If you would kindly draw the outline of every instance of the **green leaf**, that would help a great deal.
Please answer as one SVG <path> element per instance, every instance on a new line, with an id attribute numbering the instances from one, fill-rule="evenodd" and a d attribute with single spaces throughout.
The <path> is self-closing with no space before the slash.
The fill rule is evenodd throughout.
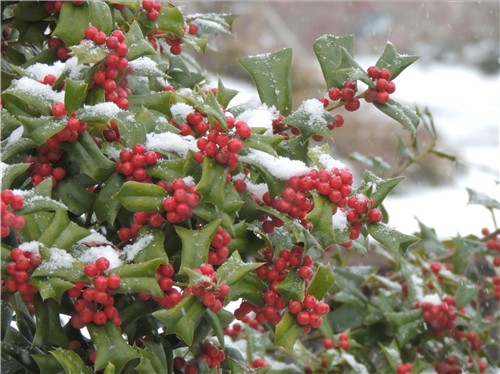
<path id="1" fill-rule="evenodd" d="M 240 58 L 239 63 L 248 71 L 255 83 L 261 101 L 269 106 L 274 106 L 284 115 L 288 115 L 292 108 L 291 71 L 292 49 L 287 48 L 277 52 Z"/>
<path id="2" fill-rule="evenodd" d="M 40 21 L 47 18 L 48 14 L 45 10 L 44 4 L 35 2 L 19 2 L 15 8 L 14 13 L 16 18 L 29 22 L 35 22 Z"/>
<path id="3" fill-rule="evenodd" d="M 81 6 L 75 6 L 70 2 L 64 2 L 59 14 L 57 25 L 52 34 L 53 35 L 63 40 L 67 47 L 78 44 L 85 36 L 85 31 L 91 21 L 89 7 L 87 3 L 85 3 Z"/>
<path id="4" fill-rule="evenodd" d="M 179 9 L 173 6 L 167 6 L 160 9 L 159 13 L 157 23 L 159 29 L 164 31 L 173 33 L 179 37 L 183 37 L 183 32 L 184 20 L 182 14 Z"/>
<path id="5" fill-rule="evenodd" d="M 229 258 L 225 260 L 223 264 L 218 268 L 216 272 L 217 276 L 216 277 L 219 284 L 226 284 L 230 286 L 238 282 L 248 274 L 262 265 L 261 263 L 247 263 L 242 261 L 238 251 L 234 251 Z"/>
<path id="6" fill-rule="evenodd" d="M 156 270 L 163 261 L 163 259 L 154 259 L 146 262 L 127 264 L 117 267 L 108 271 L 109 274 L 115 274 L 121 277 L 120 287 L 115 291 L 118 293 L 126 293 L 147 292 L 156 296 L 162 296 L 163 294 L 158 284 L 156 277 Z"/>
<path id="7" fill-rule="evenodd" d="M 54 356 L 64 369 L 66 374 L 90 374 L 91 372 L 89 368 L 85 364 L 80 356 L 75 352 L 71 350 L 63 349 L 58 348 L 58 349 L 50 351 L 48 352 Z"/>
<path id="8" fill-rule="evenodd" d="M 469 198 L 468 204 L 472 204 L 481 205 L 488 209 L 492 210 L 495 209 L 500 209 L 500 203 L 498 200 L 494 199 L 483 193 L 472 189 L 470 188 L 466 188 L 467 192 L 468 192 Z"/>
<path id="9" fill-rule="evenodd" d="M 71 79 L 67 78 L 65 82 L 65 101 L 64 101 L 66 112 L 70 114 L 72 113 L 81 107 L 85 101 L 88 84 L 82 81 L 75 81 Z"/>
<path id="10" fill-rule="evenodd" d="M 137 21 L 134 21 L 130 27 L 129 31 L 126 33 L 124 41 L 128 48 L 127 60 L 132 61 L 140 57 L 151 55 L 156 55 L 156 51 L 148 41 L 144 37 L 141 29 Z"/>
<path id="11" fill-rule="evenodd" d="M 399 122 L 405 128 L 413 135 L 417 134 L 416 133 L 416 129 L 420 123 L 420 119 L 416 113 L 408 107 L 389 98 L 389 101 L 385 104 L 373 103 L 380 111 Z"/>
<path id="12" fill-rule="evenodd" d="M 127 210 L 134 212 L 159 212 L 163 210 L 162 203 L 166 196 L 166 190 L 159 186 L 151 183 L 144 183 L 132 181 L 128 181 L 123 184 L 121 189 L 112 197 L 121 203 Z"/>
<path id="13" fill-rule="evenodd" d="M 276 147 L 283 139 L 280 135 L 265 135 L 254 133 L 252 133 L 251 137 L 247 138 L 248 139 L 243 140 L 244 150 L 249 148 L 259 150 L 270 154 L 275 156 L 279 156 L 278 155 L 275 149 Z"/>
<path id="14" fill-rule="evenodd" d="M 170 102 L 172 95 L 170 92 L 157 92 L 155 93 L 139 95 L 132 95 L 127 97 L 127 100 L 129 100 L 129 107 L 131 111 L 138 111 L 141 107 L 145 107 L 159 112 L 164 114 L 170 116 Z"/>
<path id="15" fill-rule="evenodd" d="M 231 100 L 237 95 L 239 91 L 227 88 L 223 85 L 223 83 L 219 77 L 218 81 L 217 94 L 217 100 L 222 107 L 227 107 Z"/>
<path id="16" fill-rule="evenodd" d="M 479 289 L 477 285 L 468 280 L 462 280 L 459 284 L 455 294 L 456 300 L 456 306 L 459 308 L 464 307 L 478 295 Z"/>
<path id="17" fill-rule="evenodd" d="M 146 248 L 139 251 L 133 260 L 138 263 L 142 263 L 150 260 L 157 259 L 161 259 L 164 261 L 168 261 L 168 257 L 165 251 L 164 245 L 165 239 L 165 233 L 163 230 L 151 229 L 145 226 L 141 230 L 137 239 L 136 243 L 138 243 L 141 239 L 149 237 L 153 239 L 147 244 Z"/>
<path id="18" fill-rule="evenodd" d="M 310 99 L 303 102 L 298 109 L 281 121 L 283 124 L 287 124 L 298 128 L 305 139 L 309 139 L 313 135 L 321 135 L 325 137 L 330 137 L 332 132 L 326 127 L 334 121 L 334 115 L 324 109 L 323 105 L 318 99 Z"/>
<path id="19" fill-rule="evenodd" d="M 229 325 L 233 321 L 235 317 L 234 317 L 233 313 L 227 311 L 223 309 L 217 313 L 212 312 L 210 309 L 207 309 L 203 317 L 208 323 L 213 330 L 222 348 L 224 348 L 225 344 L 225 340 L 224 335 L 223 328 Z"/>
<path id="20" fill-rule="evenodd" d="M 419 56 L 413 55 L 402 55 L 397 52 L 392 43 L 388 42 L 382 54 L 378 60 L 375 65 L 376 66 L 381 69 L 384 68 L 388 69 L 391 73 L 391 80 L 395 79 L 400 73 L 419 58 Z"/>
<path id="21" fill-rule="evenodd" d="M 305 287 L 304 280 L 298 276 L 297 272 L 293 271 L 289 271 L 284 280 L 279 283 L 275 288 L 283 297 L 286 303 L 293 300 L 303 301 L 305 294 Z"/>
<path id="22" fill-rule="evenodd" d="M 40 145 L 46 142 L 48 138 L 58 133 L 62 130 L 67 127 L 67 119 L 61 119 L 53 117 L 44 117 L 36 118 L 30 117 L 18 116 L 19 121 L 23 123 L 25 131 L 24 136 L 31 139 L 38 145 Z"/>
<path id="23" fill-rule="evenodd" d="M 224 166 L 217 164 L 213 158 L 209 157 L 205 157 L 203 162 L 202 175 L 200 180 L 197 185 L 195 190 L 201 195 L 203 201 L 211 203 L 215 206 L 222 210 L 224 205 L 224 199 L 225 195 L 224 190 L 227 170 Z"/>
<path id="24" fill-rule="evenodd" d="M 479 242 L 458 237 L 453 240 L 456 250 L 455 254 L 453 257 L 453 269 L 455 274 L 464 274 L 467 269 L 469 264 L 473 261 L 474 255 L 484 249 L 484 244 Z"/>
<path id="25" fill-rule="evenodd" d="M 94 367 L 96 371 L 103 369 L 111 362 L 116 367 L 116 371 L 120 373 L 127 363 L 132 360 L 140 357 L 136 350 L 131 347 L 124 339 L 120 330 L 114 323 L 109 322 L 102 326 L 98 326 L 91 324 L 87 326 L 88 330 L 97 353 Z"/>
<path id="26" fill-rule="evenodd" d="M 222 221 L 220 218 L 212 221 L 199 230 L 190 230 L 180 226 L 175 226 L 175 229 L 180 238 L 182 243 L 181 262 L 179 274 L 185 274 L 183 269 L 186 268 L 191 269 L 196 268 L 208 261 L 208 254 L 211 241 Z"/>
<path id="27" fill-rule="evenodd" d="M 341 50 L 342 46 L 347 52 L 352 53 L 353 49 L 353 35 L 348 35 L 344 36 L 324 35 L 317 39 L 313 45 L 313 49 L 320 64 L 326 84 L 328 88 L 335 87 L 343 87 L 345 79 L 336 74 L 335 71 L 341 63 L 342 59 Z"/>
<path id="28" fill-rule="evenodd" d="M 113 173 L 106 181 L 101 184 L 100 189 L 97 193 L 97 195 L 94 200 L 93 209 L 99 222 L 103 222 L 106 221 L 112 225 L 115 221 L 116 217 L 121 206 L 120 202 L 112 198 L 122 186 L 124 182 L 124 178 L 118 173 Z"/>
<path id="29" fill-rule="evenodd" d="M 155 177 L 168 181 L 172 181 L 179 178 L 183 178 L 185 176 L 184 171 L 184 167 L 186 163 L 186 158 L 179 158 L 170 160 L 162 159 L 156 162 L 154 166 L 148 169 L 148 174 Z"/>
<path id="30" fill-rule="evenodd" d="M 103 48 L 90 41 L 85 41 L 77 45 L 75 45 L 70 48 L 71 50 L 77 58 L 79 64 L 96 64 L 103 60 L 109 53 Z"/>
<path id="31" fill-rule="evenodd" d="M 75 223 L 70 221 L 66 210 L 57 210 L 54 214 L 48 226 L 38 239 L 38 241 L 42 243 L 47 247 L 55 247 L 63 249 L 68 249 L 79 240 L 89 235 L 90 231 L 87 229 L 79 226 Z"/>
<path id="32" fill-rule="evenodd" d="M 329 265 L 320 265 L 316 271 L 315 275 L 308 288 L 308 294 L 315 296 L 318 300 L 322 299 L 325 294 L 326 294 L 333 284 L 335 278 L 332 267 Z"/>
<path id="33" fill-rule="evenodd" d="M 308 221 L 313 225 L 312 232 L 325 247 L 335 242 L 335 234 L 333 229 L 332 218 L 333 203 L 328 199 L 313 191 L 312 193 L 314 201 L 314 208 L 307 214 L 306 219 Z"/>
<path id="34" fill-rule="evenodd" d="M 66 374 L 63 368 L 56 358 L 49 353 L 43 354 L 32 354 L 32 356 L 39 368 L 40 374 Z"/>
<path id="35" fill-rule="evenodd" d="M 389 364 L 392 370 L 396 371 L 398 366 L 402 363 L 400 352 L 399 348 L 396 342 L 396 341 L 393 340 L 388 347 L 381 344 L 380 345 L 381 349 Z"/>
<path id="36" fill-rule="evenodd" d="M 248 273 L 248 274 L 230 287 L 230 293 L 227 299 L 231 301 L 240 299 L 241 298 L 249 301 L 253 304 L 263 306 L 263 300 L 262 296 L 265 291 L 267 291 L 268 287 L 264 282 L 253 273 Z"/>
<path id="37" fill-rule="evenodd" d="M 59 304 L 55 299 L 48 299 L 43 301 L 38 297 L 34 299 L 35 306 L 36 326 L 36 331 L 33 343 L 34 346 L 44 347 L 49 346 L 58 346 L 65 347 L 68 345 L 69 341 L 61 326 Z"/>
<path id="38" fill-rule="evenodd" d="M 5 164 L 2 169 L 2 177 L 0 180 L 1 186 L 1 190 L 9 189 L 16 178 L 23 174 L 30 167 L 30 163 L 20 163 L 16 164 Z M 3 146 L 2 149 L 3 152 Z"/>
<path id="39" fill-rule="evenodd" d="M 45 301 L 51 299 L 55 300 L 59 303 L 64 292 L 73 287 L 73 283 L 67 281 L 52 275 L 51 277 L 38 278 L 33 276 L 30 282 L 34 286 L 39 290 L 41 298 Z"/>
<path id="40" fill-rule="evenodd" d="M 111 11 L 109 7 L 106 2 L 98 0 L 100 1 L 89 1 L 88 3 L 90 12 L 91 24 L 95 26 L 98 30 L 103 32 L 107 35 L 110 34 L 113 29 L 113 21 Z"/>
<path id="41" fill-rule="evenodd" d="M 71 212 L 77 216 L 80 216 L 85 213 L 90 212 L 94 201 L 95 195 L 87 190 L 86 186 L 82 182 L 81 178 L 73 177 L 66 177 L 66 178 L 58 182 L 55 192 L 63 204 L 65 204 Z"/>
<path id="42" fill-rule="evenodd" d="M 35 361 L 30 353 L 32 349 L 31 342 L 20 332 L 13 327 L 9 326 L 5 335 L 5 337 L 2 341 L 2 356 L 6 355 L 21 365 L 30 372 L 37 373 L 39 370 Z M 46 374 L 51 374 L 55 371 L 50 372 L 46 372 Z M 2 362 L 3 367 L 4 362 Z"/>
<path id="43" fill-rule="evenodd" d="M 206 308 L 196 296 L 190 295 L 183 298 L 173 309 L 165 309 L 152 313 L 153 316 L 161 321 L 165 324 L 166 334 L 177 334 L 186 344 L 191 345 L 193 341 L 195 331 L 204 313 Z"/>
<path id="44" fill-rule="evenodd" d="M 61 144 L 61 148 L 68 153 L 70 159 L 78 164 L 80 168 L 80 172 L 90 177 L 99 183 L 104 181 L 113 173 L 115 168 L 114 163 L 104 156 L 89 133 L 85 132 L 79 135 L 78 141 L 71 143 Z"/>
<path id="45" fill-rule="evenodd" d="M 394 257 L 398 260 L 402 253 L 406 252 L 409 246 L 410 246 L 420 240 L 416 237 L 404 234 L 398 231 L 393 228 L 382 223 L 376 223 L 372 224 L 367 224 L 368 231 L 371 236 L 389 249 Z"/>
<path id="46" fill-rule="evenodd" d="M 377 176 L 369 171 L 365 171 L 363 179 L 357 191 L 363 193 L 369 198 L 373 198 L 375 203 L 373 207 L 378 207 L 389 193 L 393 189 L 405 178 L 403 177 L 397 177 L 385 180 Z"/>
<path id="47" fill-rule="evenodd" d="M 287 353 L 293 353 L 293 348 L 297 339 L 303 332 L 303 328 L 297 324 L 294 316 L 287 312 L 276 326 L 274 341 L 274 345 L 279 347 L 283 347 Z"/>
<path id="48" fill-rule="evenodd" d="M 140 360 L 139 365 L 135 367 L 136 371 L 141 374 L 158 373 L 167 373 L 168 371 L 166 361 L 162 361 L 155 353 L 141 349 L 137 349 L 140 355 Z"/>

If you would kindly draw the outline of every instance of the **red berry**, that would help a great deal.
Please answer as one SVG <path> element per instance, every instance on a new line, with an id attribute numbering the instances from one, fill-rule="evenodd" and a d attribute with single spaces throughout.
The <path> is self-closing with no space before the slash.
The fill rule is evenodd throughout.
<path id="1" fill-rule="evenodd" d="M 199 30 L 198 26 L 194 23 L 193 22 L 189 24 L 188 33 L 192 35 L 197 35 Z"/>
<path id="2" fill-rule="evenodd" d="M 370 66 L 367 70 L 368 75 L 371 79 L 375 79 L 379 78 L 380 72 L 379 68 L 375 66 Z"/>
<path id="3" fill-rule="evenodd" d="M 120 275 L 112 274 L 108 276 L 108 287 L 111 289 L 116 289 L 120 287 L 121 279 Z"/>
<path id="4" fill-rule="evenodd" d="M 105 43 L 107 38 L 105 33 L 101 31 L 98 31 L 94 36 L 93 40 L 96 44 L 101 45 Z"/>
<path id="5" fill-rule="evenodd" d="M 65 107 L 64 103 L 60 102 L 54 102 L 52 106 L 52 115 L 56 117 L 61 117 L 65 115 L 66 113 Z"/>
<path id="6" fill-rule="evenodd" d="M 109 268 L 110 264 L 110 263 L 108 259 L 104 257 L 101 257 L 97 259 L 95 263 L 97 268 L 99 272 L 103 272 Z"/>
<path id="7" fill-rule="evenodd" d="M 99 31 L 95 26 L 91 25 L 85 30 L 85 35 L 86 39 L 90 40 L 94 40 L 94 38 L 98 31 Z"/>

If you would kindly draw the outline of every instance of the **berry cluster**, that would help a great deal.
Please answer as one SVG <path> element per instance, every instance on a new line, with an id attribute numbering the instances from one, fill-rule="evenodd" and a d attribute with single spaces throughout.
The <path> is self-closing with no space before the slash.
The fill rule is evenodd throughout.
<path id="1" fill-rule="evenodd" d="M 131 94 L 127 80 L 122 78 L 127 71 L 128 65 L 128 61 L 126 57 L 128 53 L 128 46 L 124 43 L 125 37 L 123 32 L 119 30 L 115 30 L 108 36 L 103 32 L 98 30 L 95 26 L 91 25 L 85 31 L 85 35 L 86 39 L 93 42 L 99 46 L 106 46 L 111 52 L 106 56 L 100 69 L 94 73 L 93 82 L 96 85 L 102 86 L 105 92 L 105 100 L 114 103 L 120 108 L 125 110 L 128 109 L 128 100 L 125 98 Z"/>
<path id="2" fill-rule="evenodd" d="M 202 347 L 202 354 L 201 358 L 205 361 L 210 369 L 215 368 L 219 368 L 221 363 L 226 359 L 224 351 L 220 349 L 211 343 L 209 342 L 203 342 Z"/>
<path id="3" fill-rule="evenodd" d="M 199 151 L 195 153 L 194 157 L 197 162 L 203 162 L 204 156 L 206 155 L 215 159 L 215 161 L 219 164 L 228 166 L 230 171 L 234 171 L 238 164 L 238 153 L 244 148 L 241 139 L 247 139 L 252 134 L 249 125 L 242 121 L 234 122 L 234 118 L 230 117 L 227 117 L 228 127 L 230 130 L 235 129 L 234 132 L 229 133 L 225 133 L 223 129 L 218 125 L 205 136 L 198 139 L 196 143 Z M 239 140 L 234 136 L 239 136 Z M 198 123 L 204 123 L 202 121 Z"/>
<path id="4" fill-rule="evenodd" d="M 86 131 L 88 127 L 85 123 L 81 122 L 76 118 L 72 115 L 68 120 L 66 127 L 58 133 L 54 135 L 47 139 L 47 143 L 51 148 L 55 148 L 59 143 L 64 142 L 72 143 L 78 140 L 78 135 Z M 54 102 L 51 109 L 51 114 L 55 117 L 61 118 L 67 115 L 64 103 L 60 102 Z"/>
<path id="5" fill-rule="evenodd" d="M 160 156 L 155 152 L 146 150 L 146 147 L 142 144 L 135 144 L 132 149 L 126 148 L 121 151 L 119 157 L 121 158 L 116 162 L 115 167 L 117 172 L 126 176 L 127 180 L 142 182 L 146 183 L 152 180 L 145 170 L 145 166 L 151 166 L 155 164 Z"/>
<path id="6" fill-rule="evenodd" d="M 343 83 L 343 88 L 341 89 L 337 87 L 331 87 L 328 91 L 328 96 L 332 101 L 336 101 L 340 100 L 345 102 L 344 106 L 346 110 L 352 112 L 357 110 L 360 106 L 360 102 L 358 98 L 356 98 L 357 87 L 357 83 L 350 79 Z"/>
<path id="7" fill-rule="evenodd" d="M 1 212 L 0 221 L 1 222 L 0 229 L 0 237 L 4 238 L 10 235 L 11 229 L 18 230 L 22 229 L 25 225 L 25 221 L 24 217 L 20 215 L 16 215 L 12 210 L 16 211 L 22 208 L 24 204 L 24 201 L 21 195 L 15 194 L 11 189 L 6 189 L 1 192 L 0 197 L 0 214 Z"/>
<path id="8" fill-rule="evenodd" d="M 138 234 L 140 229 L 147 223 L 154 228 L 158 228 L 163 224 L 164 220 L 163 216 L 159 213 L 141 212 L 135 212 L 133 216 L 133 223 L 130 228 L 128 227 L 123 227 L 118 230 L 117 234 L 119 239 L 123 242 L 127 242 L 136 238 Z"/>
<path id="9" fill-rule="evenodd" d="M 486 360 L 470 357 L 469 358 L 468 363 L 464 364 L 459 362 L 458 358 L 454 355 L 448 355 L 443 361 L 436 364 L 434 368 L 438 374 L 459 374 L 464 373 L 465 366 L 466 367 L 471 370 L 477 370 L 481 373 L 485 372 L 488 368 L 488 364 Z"/>
<path id="10" fill-rule="evenodd" d="M 58 144 L 56 145 L 42 145 L 38 150 L 38 159 L 30 155 L 24 159 L 24 162 L 30 164 L 28 170 L 31 174 L 31 183 L 35 186 L 42 182 L 45 178 L 52 178 L 52 185 L 55 186 L 57 182 L 65 177 L 66 173 L 65 169 L 60 166 L 55 167 L 54 163 L 58 162 L 62 157 L 62 151 Z M 51 144 L 50 142 L 46 144 Z"/>
<path id="11" fill-rule="evenodd" d="M 407 362 L 407 363 L 400 363 L 396 369 L 396 373 L 399 374 L 411 374 L 411 372 L 413 368 L 413 364 L 411 362 Z"/>
<path id="12" fill-rule="evenodd" d="M 194 271 L 207 277 L 210 279 L 193 285 L 189 287 L 185 290 L 183 295 L 187 295 L 192 294 L 197 297 L 201 298 L 202 303 L 213 312 L 216 313 L 223 309 L 225 297 L 228 296 L 230 290 L 229 286 L 224 284 L 220 285 L 217 285 L 216 274 L 212 265 L 208 264 L 204 264 L 199 268 L 193 268 Z"/>
<path id="13" fill-rule="evenodd" d="M 486 242 L 486 247 L 493 253 L 497 252 L 500 253 L 500 234 L 490 233 L 490 230 L 487 228 L 483 228 L 481 231 L 485 238 L 483 240 L 487 241 Z M 500 255 L 498 255 L 493 258 L 493 265 L 496 267 L 500 267 Z"/>
<path id="14" fill-rule="evenodd" d="M 223 330 L 224 335 L 230 336 L 232 338 L 236 340 L 240 335 L 242 331 L 242 325 L 238 323 L 234 323 L 230 325 L 224 327 Z"/>
<path id="15" fill-rule="evenodd" d="M 457 315 L 457 311 L 455 307 L 455 298 L 452 296 L 446 296 L 441 304 L 436 304 L 428 302 L 417 302 L 416 307 L 423 309 L 423 320 L 432 328 L 435 335 L 440 336 L 446 331 L 450 331 L 455 329 L 455 320 Z"/>
<path id="16" fill-rule="evenodd" d="M 64 62 L 65 61 L 69 58 L 69 53 L 72 51 L 68 48 L 67 48 L 62 40 L 56 37 L 51 37 L 48 41 L 47 43 L 49 48 L 57 48 L 56 53 L 57 56 L 59 60 Z M 57 1 L 55 3 L 61 3 L 63 2 Z"/>
<path id="17" fill-rule="evenodd" d="M 304 332 L 307 333 L 313 328 L 319 328 L 322 324 L 322 320 L 321 316 L 326 314 L 330 311 L 329 305 L 323 302 L 319 302 L 313 295 L 306 295 L 303 301 L 294 300 L 290 301 L 288 305 L 288 309 L 290 313 L 296 316 L 296 320 L 299 325 L 304 326 Z"/>
<path id="18" fill-rule="evenodd" d="M 12 261 L 11 261 L 6 264 L 5 271 L 10 277 L 6 278 L 4 284 L 7 291 L 11 293 L 18 291 L 23 301 L 27 303 L 31 303 L 34 295 L 38 293 L 37 289 L 28 282 L 31 274 L 41 263 L 40 257 L 36 254 L 28 251 L 24 251 L 18 248 L 16 248 L 11 250 L 10 255 Z"/>
<path id="19" fill-rule="evenodd" d="M 97 325 L 103 325 L 108 321 L 112 321 L 118 326 L 122 325 L 117 309 L 114 305 L 114 291 L 120 287 L 121 279 L 119 275 L 113 274 L 105 277 L 104 272 L 108 269 L 110 264 L 108 258 L 100 257 L 93 263 L 86 264 L 84 268 L 84 272 L 86 276 L 92 279 L 92 285 L 88 285 L 85 281 L 74 282 L 74 287 L 68 290 L 68 296 L 75 299 L 74 306 L 76 313 L 71 317 L 70 322 L 71 326 L 76 329 L 80 329 L 89 323 L 93 323 Z"/>
<path id="20" fill-rule="evenodd" d="M 374 81 L 374 87 L 370 87 L 365 91 L 364 98 L 366 102 L 377 102 L 381 104 L 386 104 L 389 99 L 389 95 L 395 92 L 396 87 L 393 81 L 391 81 L 391 74 L 389 70 L 385 68 L 381 69 L 375 66 L 372 66 L 367 69 L 368 76 Z"/>
<path id="21" fill-rule="evenodd" d="M 176 305 L 182 300 L 183 296 L 177 289 L 173 287 L 174 285 L 173 277 L 175 272 L 173 267 L 170 263 L 166 265 L 160 265 L 156 272 L 156 278 L 160 287 L 163 292 L 163 296 L 159 297 L 143 292 L 139 292 L 138 297 L 142 300 L 147 300 L 151 298 L 154 301 L 160 306 L 168 309 L 172 308 Z"/>
<path id="22" fill-rule="evenodd" d="M 270 367 L 271 365 L 266 361 L 262 358 L 255 358 L 251 363 L 247 364 L 247 368 L 251 368 L 255 369 L 263 367 Z"/>
<path id="23" fill-rule="evenodd" d="M 177 179 L 172 182 L 160 181 L 158 184 L 165 188 L 169 195 L 163 202 L 163 207 L 167 213 L 165 217 L 169 223 L 179 223 L 186 220 L 192 216 L 191 208 L 195 207 L 200 203 L 200 198 L 198 194 L 195 190 L 196 184 L 188 184 L 182 179 Z"/>
<path id="24" fill-rule="evenodd" d="M 311 268 L 313 261 L 311 255 L 303 255 L 303 248 L 297 245 L 290 250 L 285 249 L 280 251 L 278 258 L 274 259 L 273 261 L 263 265 L 256 269 L 256 273 L 258 277 L 268 282 L 273 290 L 280 282 L 286 278 L 287 272 L 296 271 L 301 278 L 307 281 L 311 279 L 314 274 Z"/>
<path id="25" fill-rule="evenodd" d="M 346 212 L 346 218 L 351 227 L 350 239 L 354 240 L 358 238 L 361 232 L 362 226 L 364 222 L 373 223 L 380 222 L 383 217 L 382 212 L 377 208 L 372 208 L 375 202 L 363 195 L 356 195 L 348 198 L 347 205 L 351 209 Z"/>
<path id="26" fill-rule="evenodd" d="M 500 301 L 500 276 L 495 276 L 492 278 L 492 282 L 494 286 L 494 293 L 495 299 Z"/>
<path id="27" fill-rule="evenodd" d="M 154 22 L 158 19 L 159 13 L 162 7 L 161 1 L 143 0 L 142 3 L 142 9 L 146 12 L 146 16 L 150 21 Z"/>
<path id="28" fill-rule="evenodd" d="M 263 253 L 268 263 L 263 265 L 256 269 L 256 275 L 268 283 L 269 288 L 263 295 L 264 306 L 258 306 L 246 301 L 240 304 L 239 308 L 235 312 L 235 318 L 246 323 L 252 328 L 263 331 L 261 324 L 268 322 L 275 324 L 279 323 L 282 317 L 282 312 L 286 307 L 286 303 L 282 296 L 276 291 L 275 287 L 286 278 L 288 272 L 292 271 L 296 271 L 299 276 L 307 282 L 314 276 L 313 272 L 311 268 L 312 262 L 311 256 L 307 255 L 303 256 L 303 250 L 300 246 L 296 246 L 290 250 L 282 250 L 277 258 L 272 261 L 272 254 L 269 248 Z M 254 312 L 253 320 L 248 313 Z"/>
<path id="29" fill-rule="evenodd" d="M 210 250 L 209 254 L 208 263 L 212 265 L 220 265 L 226 260 L 230 253 L 228 246 L 232 239 L 230 234 L 225 230 L 221 227 L 219 227 L 216 232 L 211 241 L 210 246 Z"/>

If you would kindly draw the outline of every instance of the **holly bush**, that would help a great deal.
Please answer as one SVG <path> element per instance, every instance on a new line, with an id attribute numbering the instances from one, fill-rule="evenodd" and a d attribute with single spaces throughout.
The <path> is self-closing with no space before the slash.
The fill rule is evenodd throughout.
<path id="1" fill-rule="evenodd" d="M 238 59 L 255 83 L 261 102 L 230 105 L 237 91 L 225 86 L 220 78 L 212 87 L 195 58 L 207 48 L 207 39 L 221 33 L 230 34 L 234 16 L 226 14 L 183 15 L 176 6 L 155 1 L 76 1 L 2 2 L 1 254 L 2 286 L 1 309 L 2 373 L 219 373 L 421 373 L 495 372 L 498 362 L 498 321 L 500 238 L 496 222 L 479 234 L 442 241 L 433 229 L 420 224 L 420 233 L 404 234 L 390 226 L 382 201 L 404 178 L 381 179 L 371 170 L 358 177 L 332 155 L 327 142 L 344 122 L 341 110 L 352 111 L 372 105 L 402 125 L 412 137 L 410 145 L 399 144 L 407 166 L 420 159 L 423 153 L 447 157 L 435 149 L 435 129 L 429 112 L 410 109 L 389 97 L 397 89 L 393 80 L 418 58 L 400 54 L 389 42 L 373 66 L 362 68 L 353 57 L 353 36 L 324 35 L 312 45 L 326 82 L 325 97 L 307 99 L 294 109 L 292 99 L 291 49 Z M 349 260 L 351 253 L 368 257 L 375 253 L 384 257 L 385 266 L 361 266 Z M 470 189 L 470 203 L 481 204 L 492 212 L 500 208 L 498 201 Z M 434 139 L 431 147 L 422 152 L 416 133 L 419 125 Z"/>

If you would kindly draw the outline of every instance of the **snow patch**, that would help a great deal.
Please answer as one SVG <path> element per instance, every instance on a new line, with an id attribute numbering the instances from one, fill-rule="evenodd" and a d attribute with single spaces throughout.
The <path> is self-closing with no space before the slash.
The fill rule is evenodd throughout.
<path id="1" fill-rule="evenodd" d="M 189 150 L 191 150 L 195 152 L 198 151 L 195 138 L 191 136 L 181 136 L 173 133 L 165 132 L 167 133 L 155 134 L 147 134 L 147 138 L 145 144 L 146 148 L 160 152 L 174 152 L 182 156 L 186 156 Z"/>
<path id="2" fill-rule="evenodd" d="M 244 161 L 256 163 L 263 167 L 275 177 L 281 180 L 287 180 L 295 176 L 301 176 L 310 172 L 311 170 L 305 163 L 299 160 L 292 160 L 283 156 L 275 156 L 259 150 L 251 149 L 247 155 L 241 156 L 241 160 Z"/>
<path id="3" fill-rule="evenodd" d="M 272 124 L 274 119 L 276 119 L 279 113 L 274 106 L 269 107 L 264 104 L 256 108 L 248 109 L 243 112 L 236 117 L 236 121 L 242 121 L 247 123 L 249 127 L 254 128 L 266 128 L 264 135 L 272 135 L 273 131 L 273 127 Z"/>
<path id="4" fill-rule="evenodd" d="M 435 293 L 433 294 L 426 295 L 419 299 L 420 302 L 422 303 L 426 303 L 435 305 L 439 305 L 443 302 L 442 301 L 439 295 Z"/>
<path id="5" fill-rule="evenodd" d="M 183 103 L 175 103 L 177 104 L 173 104 L 170 108 L 171 114 L 172 112 L 173 119 L 176 123 L 181 124 L 185 122 L 187 116 L 195 111 L 193 107 L 187 104 Z"/>
<path id="6" fill-rule="evenodd" d="M 77 259 L 84 264 L 93 263 L 100 257 L 104 257 L 108 260 L 110 264 L 109 269 L 113 269 L 122 265 L 122 261 L 119 257 L 120 252 L 119 252 L 113 247 L 109 245 L 102 245 L 98 246 L 90 247 L 81 251 L 78 255 Z"/>
<path id="7" fill-rule="evenodd" d="M 333 228 L 338 230 L 343 231 L 347 228 L 347 224 L 348 224 L 346 216 L 346 212 L 340 209 L 338 209 L 336 213 L 332 216 L 332 224 Z"/>
<path id="8" fill-rule="evenodd" d="M 49 248 L 50 256 L 50 261 L 43 261 L 39 268 L 44 270 L 53 271 L 57 269 L 67 269 L 72 268 L 73 264 L 75 260 L 69 253 L 64 250 L 54 247 Z"/>
<path id="9" fill-rule="evenodd" d="M 13 81 L 11 85 L 5 92 L 8 92 L 26 94 L 33 96 L 36 96 L 45 101 L 51 104 L 56 101 L 60 102 L 64 102 L 64 91 L 58 92 L 52 90 L 51 86 L 41 83 L 31 78 L 27 77 L 23 77 L 18 80 Z"/>
<path id="10" fill-rule="evenodd" d="M 147 247 L 153 240 L 153 235 L 149 234 L 142 237 L 134 243 L 132 244 L 126 245 L 123 249 L 123 251 L 126 257 L 126 261 L 131 261 L 136 257 L 138 253 Z"/>
<path id="11" fill-rule="evenodd" d="M 32 253 L 38 255 L 40 255 L 39 248 L 40 250 L 40 243 L 36 241 L 32 241 L 28 242 L 22 243 L 17 247 L 23 251 Z"/>

